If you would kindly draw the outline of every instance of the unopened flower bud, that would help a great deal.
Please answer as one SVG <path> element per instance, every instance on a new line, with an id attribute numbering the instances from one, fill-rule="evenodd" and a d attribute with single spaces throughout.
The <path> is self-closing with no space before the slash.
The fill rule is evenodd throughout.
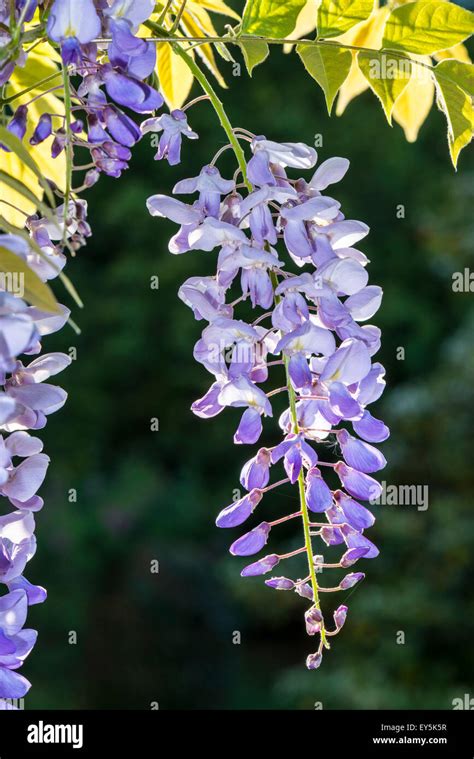
<path id="1" fill-rule="evenodd" d="M 290 579 L 283 577 L 276 577 L 268 579 L 264 582 L 269 587 L 279 590 L 293 590 L 295 587 L 295 583 Z"/>
<path id="2" fill-rule="evenodd" d="M 96 184 L 100 177 L 100 172 L 95 169 L 90 169 L 85 176 L 84 183 L 87 188 L 91 188 L 92 186 Z"/>
<path id="3" fill-rule="evenodd" d="M 40 118 L 32 136 L 30 139 L 30 145 L 35 146 L 41 143 L 51 135 L 52 131 L 52 116 L 48 113 L 43 113 Z"/>
<path id="4" fill-rule="evenodd" d="M 349 549 L 341 558 L 341 566 L 346 569 L 356 563 L 358 559 L 362 557 L 367 553 L 369 549 L 365 547 L 361 547 Z"/>
<path id="5" fill-rule="evenodd" d="M 267 542 L 271 527 L 268 523 L 264 522 L 255 528 L 235 541 L 230 548 L 230 553 L 237 556 L 249 556 L 258 553 L 264 546 Z"/>
<path id="6" fill-rule="evenodd" d="M 340 630 L 344 624 L 347 616 L 348 607 L 344 605 L 340 605 L 335 611 L 333 616 L 335 623 L 337 629 Z"/>
<path id="7" fill-rule="evenodd" d="M 308 635 L 314 635 L 320 632 L 322 626 L 323 618 L 320 610 L 314 606 L 305 612 L 306 631 Z"/>
<path id="8" fill-rule="evenodd" d="M 313 599 L 313 591 L 311 587 L 308 583 L 298 583 L 295 588 L 295 592 L 302 597 L 312 601 Z"/>
<path id="9" fill-rule="evenodd" d="M 318 652 L 317 653 L 311 654 L 307 657 L 306 662 L 306 667 L 310 670 L 315 670 L 319 668 L 321 664 L 322 660 L 322 654 Z"/>
<path id="10" fill-rule="evenodd" d="M 221 511 L 216 520 L 216 526 L 223 528 L 229 528 L 238 526 L 244 522 L 251 514 L 262 498 L 261 491 L 254 489 L 244 497 L 233 503 Z"/>
<path id="11" fill-rule="evenodd" d="M 252 576 L 256 576 L 264 574 L 274 568 L 278 564 L 280 560 L 277 554 L 271 554 L 254 563 L 249 565 L 242 570 L 241 575 L 243 577 Z"/>
<path id="12" fill-rule="evenodd" d="M 346 590 L 354 586 L 365 577 L 365 573 L 358 572 L 356 573 L 351 573 L 345 576 L 341 582 L 339 587 L 343 590 Z"/>

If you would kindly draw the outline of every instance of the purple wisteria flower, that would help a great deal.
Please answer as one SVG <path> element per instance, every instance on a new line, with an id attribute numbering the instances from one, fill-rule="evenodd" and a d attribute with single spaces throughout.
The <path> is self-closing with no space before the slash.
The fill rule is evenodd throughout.
<path id="1" fill-rule="evenodd" d="M 340 203 L 322 192 L 343 178 L 350 163 L 344 158 L 331 158 L 318 166 L 310 179 L 289 177 L 289 170 L 312 170 L 318 161 L 315 149 L 301 143 L 276 143 L 258 135 L 250 140 L 251 153 L 244 176 L 222 177 L 216 165 L 220 153 L 195 177 L 177 182 L 173 195 L 192 196 L 188 201 L 156 194 L 146 201 L 151 215 L 170 219 L 181 227 L 168 246 L 172 253 L 217 252 L 215 276 L 192 277 L 181 286 L 179 296 L 205 326 L 193 354 L 212 376 L 212 386 L 192 406 L 193 412 L 204 419 L 218 415 L 228 406 L 244 410 L 233 441 L 241 446 L 259 442 L 265 418 L 273 417 L 273 397 L 285 393 L 289 406 L 278 416 L 282 439 L 272 447 L 262 447 L 242 467 L 240 482 L 245 491 L 218 514 L 216 525 L 229 530 L 249 522 L 246 533 L 234 538 L 229 552 L 236 557 L 254 557 L 267 547 L 274 531 L 282 522 L 302 521 L 302 546 L 279 554 L 271 552 L 245 565 L 240 573 L 245 577 L 265 575 L 284 561 L 295 566 L 304 555 L 307 566 L 300 577 L 274 576 L 264 581 L 269 588 L 293 591 L 311 603 L 305 615 L 306 632 L 320 642 L 306 661 L 308 669 L 319 669 L 323 654 L 346 621 L 347 605 L 333 606 L 333 625 L 329 624 L 320 600 L 323 594 L 355 588 L 365 577 L 364 572 L 346 571 L 360 560 L 375 558 L 379 550 L 365 535 L 376 519 L 361 501 L 374 502 L 382 489 L 372 475 L 386 466 L 385 458 L 375 445 L 388 438 L 389 429 L 366 408 L 380 397 L 385 385 L 383 366 L 372 359 L 380 348 L 380 329 L 367 323 L 381 306 L 382 289 L 368 284 L 367 257 L 354 246 L 370 231 L 364 223 L 344 218 Z M 177 150 L 188 126 L 162 118 L 148 122 L 145 130 L 163 129 L 158 158 Z M 292 513 L 269 515 L 282 501 L 272 503 L 272 490 L 297 485 L 300 508 Z M 250 308 L 262 310 L 247 321 L 237 318 L 237 305 L 245 300 Z M 339 555 L 329 560 L 316 552 L 312 544 L 317 537 L 330 554 L 339 550 Z M 336 572 L 336 580 L 329 588 L 318 579 L 330 570 Z M 298 267 L 293 273 L 287 262 Z"/>
<path id="2" fill-rule="evenodd" d="M 15 589 L 0 598 L 0 699 L 16 699 L 23 698 L 31 687 L 28 680 L 16 671 L 20 667 L 33 648 L 38 634 L 34 630 L 24 629 L 24 624 L 26 620 L 28 604 L 28 599 L 26 591 L 22 589 Z"/>
<path id="3" fill-rule="evenodd" d="M 13 114 L 6 128 L 21 140 L 30 132 L 30 144 L 35 147 L 51 137 L 51 157 L 56 158 L 71 145 L 75 152 L 88 150 L 92 165 L 79 161 L 86 169 L 80 191 L 92 187 L 103 173 L 116 179 L 128 168 L 132 149 L 147 131 L 161 132 L 156 159 L 166 158 L 173 166 L 180 162 L 182 136 L 197 140 L 197 135 L 188 124 L 185 111 L 177 110 L 157 116 L 156 111 L 163 106 L 164 98 L 153 85 L 152 77 L 156 67 L 156 44 L 137 35 L 140 27 L 152 14 L 156 4 L 151 0 L 115 0 L 110 3 L 87 0 L 54 0 L 48 14 L 46 30 L 50 43 L 60 48 L 63 61 L 73 78 L 69 80 L 69 87 L 74 106 L 74 116 L 68 126 L 56 114 L 45 112 L 38 117 L 28 102 L 20 105 Z M 16 62 L 2 59 L 0 63 L 0 85 L 7 81 L 16 65 L 25 65 L 27 55 L 19 52 Z M 102 37 L 111 38 L 105 50 L 96 41 Z M 141 126 L 134 114 L 151 116 Z M 37 3 L 31 2 L 25 20 L 33 13 Z M 10 19 L 10 8 L 5 13 L 5 23 Z M 19 14 L 24 4 L 18 1 Z M 0 29 L 0 46 L 3 33 Z"/>
<path id="4" fill-rule="evenodd" d="M 162 132 L 155 160 L 163 160 L 165 157 L 170 165 L 180 164 L 181 154 L 182 137 L 184 136 L 192 140 L 198 139 L 198 135 L 189 126 L 186 115 L 182 110 L 177 109 L 168 114 L 164 114 L 159 117 L 146 120 L 141 124 L 141 134 Z"/>
<path id="5" fill-rule="evenodd" d="M 51 40 L 61 43 L 63 59 L 65 63 L 80 63 L 82 58 L 81 45 L 86 45 L 100 35 L 101 29 L 101 21 L 95 9 L 93 0 L 55 0 L 49 14 L 47 25 L 47 33 Z"/>
<path id="6" fill-rule="evenodd" d="M 29 681 L 17 672 L 34 646 L 37 635 L 36 631 L 24 628 L 28 606 L 43 602 L 47 598 L 45 589 L 30 583 L 24 576 L 25 568 L 36 552 L 35 513 L 42 509 L 44 501 L 37 493 L 45 478 L 50 460 L 43 450 L 42 440 L 27 431 L 43 429 L 47 421 L 47 416 L 63 406 L 67 396 L 63 389 L 47 381 L 71 364 L 70 357 L 59 352 L 40 355 L 42 338 L 60 329 L 68 319 L 69 311 L 60 306 L 58 313 L 44 312 L 26 303 L 11 292 L 0 292 L 0 451 L 0 495 L 8 511 L 0 514 L 0 581 L 7 589 L 6 594 L 0 594 L 0 709 L 5 699 L 22 698 L 30 688 Z M 32 252 L 24 238 L 6 234 L 0 235 L 0 246 L 6 248 L 30 265 L 43 282 L 58 275 L 64 263 L 46 231 L 48 226 L 52 237 L 64 234 L 62 229 L 56 230 L 50 220 L 31 221 L 32 235 L 45 244 L 45 261 Z M 78 218 L 71 222 L 71 240 L 78 233 Z M 57 257 L 62 265 L 56 266 Z"/>

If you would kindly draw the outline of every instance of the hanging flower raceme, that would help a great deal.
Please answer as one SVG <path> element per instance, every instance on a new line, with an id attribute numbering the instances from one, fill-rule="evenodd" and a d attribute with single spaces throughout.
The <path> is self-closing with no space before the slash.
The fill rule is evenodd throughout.
<path id="1" fill-rule="evenodd" d="M 345 572 L 360 560 L 377 557 L 379 551 L 365 533 L 376 521 L 371 511 L 361 503 L 377 500 L 382 489 L 372 475 L 385 466 L 385 458 L 375 445 L 386 440 L 390 431 L 366 408 L 380 397 L 385 385 L 383 367 L 372 359 L 380 347 L 380 329 L 367 323 L 380 307 L 382 289 L 368 284 L 367 257 L 354 246 L 370 231 L 365 224 L 344 218 L 339 202 L 323 192 L 344 177 L 350 163 L 344 158 L 332 158 L 322 163 L 309 179 L 289 177 L 288 170 L 311 170 L 318 160 L 314 149 L 301 143 L 277 143 L 256 136 L 250 141 L 251 155 L 240 184 L 222 177 L 215 164 L 218 156 L 195 177 L 177 182 L 173 197 L 155 195 L 146 202 L 152 216 L 167 217 L 181 226 L 168 247 L 174 255 L 192 251 L 218 251 L 216 275 L 190 278 L 180 287 L 179 296 L 193 311 L 196 320 L 207 322 L 193 354 L 214 378 L 208 392 L 191 406 L 194 413 L 203 418 L 215 417 L 228 406 L 244 410 L 233 439 L 237 445 L 257 443 L 263 431 L 262 419 L 272 417 L 274 399 L 286 395 L 289 407 L 278 417 L 282 438 L 273 448 L 262 447 L 243 467 L 239 481 L 247 493 L 220 511 L 216 521 L 219 528 L 233 529 L 255 518 L 248 531 L 231 542 L 231 555 L 254 559 L 241 570 L 242 577 L 265 575 L 288 564 L 291 574 L 300 572 L 296 563 L 305 555 L 307 565 L 302 577 L 274 576 L 264 581 L 269 588 L 293 591 L 311 603 L 304 616 L 307 634 L 319 640 L 315 653 L 307 657 L 307 668 L 316 670 L 321 664 L 323 652 L 345 624 L 347 605 L 332 606 L 332 624 L 321 601 L 322 595 L 352 588 L 366 576 L 360 571 Z M 303 546 L 258 557 L 283 523 L 299 521 Z M 271 515 L 271 490 L 297 485 L 300 507 L 295 513 Z M 239 302 L 264 311 L 247 323 L 236 312 Z M 328 562 L 312 547 L 315 537 L 336 557 Z M 333 570 L 337 579 L 329 586 L 317 580 Z M 292 272 L 287 266 L 288 258 L 300 271 Z M 170 130 L 171 139 L 179 132 Z"/>
<path id="2" fill-rule="evenodd" d="M 63 406 L 67 396 L 63 389 L 47 381 L 72 363 L 70 357 L 62 352 L 40 355 L 42 338 L 60 329 L 68 319 L 70 311 L 61 305 L 57 313 L 50 313 L 28 305 L 18 296 L 8 292 L 0 292 L 0 434 L 0 496 L 4 507 L 0 515 L 0 582 L 6 586 L 7 593 L 0 596 L 0 709 L 13 707 L 2 699 L 21 699 L 31 687 L 29 681 L 17 672 L 34 646 L 37 634 L 34 630 L 24 629 L 28 606 L 43 602 L 46 597 L 45 589 L 30 583 L 24 575 L 27 564 L 36 552 L 35 513 L 42 509 L 44 500 L 37 494 L 45 478 L 50 458 L 43 453 L 43 444 L 39 438 L 29 434 L 28 430 L 40 430 L 46 425 L 47 416 Z M 58 275 L 64 263 L 52 249 L 46 261 L 31 253 L 29 246 L 23 237 L 5 234 L 0 236 L 0 245 L 28 263 L 43 281 Z M 51 223 L 44 219 L 36 222 L 38 229 Z"/>
<path id="3" fill-rule="evenodd" d="M 41 12 L 39 30 L 49 38 L 49 42 L 61 50 L 63 73 L 60 97 L 46 101 L 60 104 L 60 112 L 39 111 L 32 104 L 58 89 L 56 85 L 40 94 L 35 91 L 30 102 L 23 102 L 12 113 L 6 128 L 19 140 L 29 141 L 33 158 L 36 146 L 50 140 L 52 161 L 66 154 L 67 191 L 50 184 L 60 203 L 44 215 L 27 216 L 23 235 L 0 234 L 0 246 L 16 256 L 45 283 L 60 275 L 66 263 L 66 253 L 77 251 L 92 233 L 87 218 L 87 202 L 79 196 L 99 179 L 101 173 L 118 178 L 128 166 L 132 147 L 148 132 L 161 133 L 157 157 L 174 165 L 180 161 L 182 138 L 197 139 L 183 109 L 158 115 L 156 111 L 163 105 L 163 96 L 147 81 L 155 69 L 156 45 L 136 36 L 140 25 L 153 13 L 153 0 L 114 0 L 108 3 L 89 0 L 55 0 L 50 4 L 19 0 L 5 10 L 0 0 L 0 23 L 11 28 L 12 35 L 0 30 L 0 45 L 5 41 L 0 57 L 0 85 L 7 83 L 16 66 L 24 66 L 28 58 L 21 41 L 25 23 L 31 21 L 38 6 Z M 47 473 L 49 458 L 43 451 L 42 441 L 28 432 L 42 430 L 50 414 L 64 406 L 67 393 L 49 380 L 70 364 L 70 357 L 61 353 L 40 354 L 42 338 L 62 328 L 69 318 L 69 310 L 62 306 L 53 314 L 28 305 L 17 293 L 1 291 L 0 298 L 0 495 L 6 508 L 0 514 L 0 580 L 8 591 L 0 597 L 0 708 L 12 708 L 5 700 L 23 698 L 31 684 L 17 671 L 35 644 L 36 632 L 25 628 L 28 606 L 45 601 L 45 589 L 31 584 L 23 575 L 36 550 L 35 515 L 44 507 L 38 491 Z M 92 162 L 84 164 L 77 158 L 85 149 Z M 85 177 L 78 187 L 72 182 L 78 171 Z M 109 44 L 101 45 L 95 41 L 102 36 L 110 38 Z M 0 145 L 0 149 L 10 152 L 8 145 Z M 16 38 L 18 47 L 10 47 Z"/>

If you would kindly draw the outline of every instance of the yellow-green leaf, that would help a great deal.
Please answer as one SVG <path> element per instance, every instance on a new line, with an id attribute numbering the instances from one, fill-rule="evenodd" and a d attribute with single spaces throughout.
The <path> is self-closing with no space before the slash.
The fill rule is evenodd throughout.
<path id="1" fill-rule="evenodd" d="M 187 35 L 191 37 L 200 37 L 204 38 L 209 35 L 216 36 L 217 34 L 207 13 L 203 8 L 199 8 L 198 13 L 184 13 L 181 25 Z M 197 54 L 213 74 L 218 82 L 223 87 L 227 86 L 217 66 L 213 50 L 211 44 L 199 44 L 196 48 Z"/>
<path id="2" fill-rule="evenodd" d="M 247 0 L 244 11 L 241 30 L 243 34 L 252 34 L 265 37 L 276 38 L 284 38 L 294 30 L 300 12 L 306 4 L 306 0 Z"/>
<path id="3" fill-rule="evenodd" d="M 0 271 L 4 273 L 17 274 L 21 275 L 23 280 L 24 294 L 25 299 L 30 303 L 43 311 L 58 313 L 60 310 L 56 300 L 49 286 L 42 281 L 35 272 L 32 271 L 24 260 L 7 248 L 0 246 Z"/>
<path id="4" fill-rule="evenodd" d="M 33 159 L 29 152 L 22 142 L 18 137 L 10 132 L 4 127 L 0 126 L 0 142 L 7 146 L 20 161 L 34 174 L 44 190 L 46 192 L 51 203 L 54 204 L 54 197 L 50 188 L 43 176 L 37 164 Z"/>
<path id="5" fill-rule="evenodd" d="M 349 73 L 352 63 L 352 52 L 328 43 L 319 46 L 304 44 L 297 45 L 297 51 L 307 71 L 318 83 L 324 91 L 327 107 L 330 115 L 336 95 Z"/>
<path id="6" fill-rule="evenodd" d="M 240 16 L 232 9 L 225 3 L 220 0 L 194 0 L 195 4 L 201 5 L 204 8 L 212 12 L 230 17 L 238 21 L 240 20 Z"/>
<path id="7" fill-rule="evenodd" d="M 366 79 L 371 89 L 380 100 L 389 124 L 392 124 L 392 113 L 395 102 L 408 85 L 411 75 L 411 63 L 409 59 L 401 59 L 382 52 L 366 52 L 360 51 L 357 57 L 359 68 Z"/>
<path id="8" fill-rule="evenodd" d="M 470 63 L 472 62 L 467 49 L 464 44 L 460 43 L 443 51 L 440 51 L 434 56 L 436 60 L 441 60 L 449 58 L 453 58 L 462 62 L 466 63 Z"/>
<path id="9" fill-rule="evenodd" d="M 157 57 L 156 70 L 160 85 L 160 89 L 170 110 L 181 108 L 188 97 L 193 83 L 193 75 L 185 62 L 181 57 L 174 52 L 171 45 L 167 43 L 157 43 Z M 191 56 L 193 51 L 188 51 Z"/>
<path id="10" fill-rule="evenodd" d="M 248 73 L 252 76 L 253 69 L 267 58 L 269 54 L 269 45 L 262 40 L 242 39 L 239 43 L 241 47 Z"/>
<path id="11" fill-rule="evenodd" d="M 10 174 L 0 169 L 0 188 L 2 188 L 2 196 L 4 193 L 4 189 L 1 185 L 5 185 L 16 193 L 22 196 L 30 203 L 34 206 L 35 210 L 40 210 L 43 216 L 48 218 L 52 218 L 52 212 L 23 182 Z"/>
<path id="12" fill-rule="evenodd" d="M 59 77 L 57 81 L 61 82 L 61 73 L 57 64 L 60 58 L 52 47 L 46 43 L 42 43 L 29 53 L 26 63 L 23 67 L 17 66 L 6 86 L 5 95 L 10 98 L 15 97 L 11 107 L 16 107 L 21 104 L 28 104 L 28 121 L 27 132 L 23 141 L 13 141 L 10 147 L 13 152 L 0 151 L 0 168 L 13 177 L 23 182 L 40 200 L 45 191 L 52 206 L 55 201 L 48 180 L 54 183 L 61 190 L 65 190 L 66 172 L 66 161 L 64 151 L 54 160 L 51 156 L 52 136 L 37 146 L 31 146 L 28 141 L 41 115 L 46 112 L 62 115 L 64 111 L 63 101 L 56 94 L 62 95 L 62 89 L 49 92 L 48 90 L 55 85 L 56 80 L 49 78 L 57 73 Z M 23 226 L 26 215 L 34 213 L 36 206 L 10 188 L 6 195 L 2 195 L 0 203 L 0 213 L 11 223 L 18 226 Z M 4 132 L 5 142 L 10 138 Z M 45 79 L 50 81 L 41 83 Z"/>
<path id="13" fill-rule="evenodd" d="M 27 216 L 34 214 L 36 210 L 36 200 L 33 204 L 21 194 L 17 193 L 12 189 L 10 189 L 0 194 L 0 214 L 10 223 L 16 226 L 23 227 Z M 34 173 L 23 164 L 18 157 L 12 152 L 8 153 L 4 151 L 0 151 L 0 168 L 11 176 L 19 178 L 30 188 L 34 188 L 34 192 L 37 198 L 41 198 L 43 194 L 42 190 Z"/>
<path id="14" fill-rule="evenodd" d="M 322 0 L 318 10 L 317 23 L 318 37 L 325 38 L 338 36 L 347 31 L 362 21 L 366 20 L 372 14 L 375 4 L 374 0 Z"/>
<path id="15" fill-rule="evenodd" d="M 29 234 L 24 227 L 20 227 L 16 226 L 10 222 L 0 213 L 0 228 L 9 234 L 17 235 L 26 241 L 30 246 L 33 252 L 41 259 L 45 261 L 54 269 L 58 272 L 58 276 L 67 291 L 79 307 L 83 309 L 83 303 L 76 289 L 70 280 L 43 251 L 35 241 Z"/>
<path id="16" fill-rule="evenodd" d="M 474 65 L 469 63 L 463 63 L 453 59 L 441 61 L 435 68 L 435 74 L 438 79 L 442 78 L 447 79 L 452 83 L 458 86 L 470 95 L 474 97 Z"/>
<path id="17" fill-rule="evenodd" d="M 422 54 L 432 54 L 452 47 L 464 41 L 474 33 L 474 14 L 467 10 L 453 3 L 442 0 L 420 0 L 395 8 L 391 13 L 387 21 L 382 47 Z"/>
<path id="18" fill-rule="evenodd" d="M 420 129 L 427 117 L 433 104 L 435 90 L 434 79 L 430 71 L 417 63 L 422 63 L 430 65 L 431 59 L 427 56 L 412 56 L 413 62 L 413 74 L 408 85 L 396 101 L 392 113 L 393 120 L 397 122 L 404 130 L 407 141 L 415 143 Z"/>
<path id="19" fill-rule="evenodd" d="M 317 12 L 321 0 L 308 0 L 299 15 L 297 21 L 295 28 L 287 37 L 294 40 L 306 37 L 316 30 Z M 285 53 L 289 53 L 293 48 L 293 44 L 289 43 L 286 43 L 283 48 Z"/>
<path id="20" fill-rule="evenodd" d="M 346 45 L 369 48 L 376 50 L 381 47 L 384 27 L 389 11 L 388 6 L 376 9 L 369 18 L 341 36 L 336 40 Z M 342 114 L 349 103 L 353 99 L 365 91 L 369 86 L 357 63 L 357 55 L 353 51 L 353 60 L 350 73 L 339 92 L 336 110 L 338 116 Z"/>
<path id="21" fill-rule="evenodd" d="M 448 140 L 452 162 L 456 169 L 460 151 L 471 142 L 473 136 L 474 122 L 474 113 L 472 97 L 452 81 L 443 75 L 439 76 L 438 65 L 435 70 L 439 106 L 446 116 L 448 127 Z"/>

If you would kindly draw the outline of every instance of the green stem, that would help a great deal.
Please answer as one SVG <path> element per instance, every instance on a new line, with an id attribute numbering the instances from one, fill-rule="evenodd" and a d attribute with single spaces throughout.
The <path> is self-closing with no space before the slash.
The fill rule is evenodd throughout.
<path id="1" fill-rule="evenodd" d="M 388 55 L 409 62 L 411 65 L 428 69 L 432 74 L 435 67 L 411 57 L 408 53 L 388 48 L 377 49 L 347 44 L 331 39 L 311 39 L 273 38 L 254 35 L 240 35 L 235 37 L 219 36 L 193 37 L 184 36 L 173 39 L 166 30 L 160 29 L 159 36 L 155 35 L 152 39 L 157 42 L 163 42 L 192 43 L 196 46 L 207 44 L 218 44 L 239 45 L 246 42 L 261 42 L 271 45 L 283 45 L 290 44 L 294 46 L 301 45 L 319 47 L 330 46 L 345 50 Z M 95 41 L 104 42 L 110 42 L 108 38 L 101 38 Z M 144 24 L 151 28 L 152 21 Z"/>
<path id="2" fill-rule="evenodd" d="M 187 0 L 182 0 L 182 3 L 176 16 L 175 20 L 171 29 L 171 33 L 175 33 L 179 27 L 180 22 L 182 18 L 185 8 L 186 8 Z"/>
<path id="3" fill-rule="evenodd" d="M 319 589 L 314 562 L 309 513 L 306 499 L 304 470 L 302 469 L 298 478 L 299 495 L 301 508 L 306 552 L 314 600 L 314 604 L 318 610 L 321 610 L 319 593 Z M 291 383 L 288 366 L 289 361 L 286 356 L 284 360 L 288 387 L 288 392 L 290 403 L 290 410 L 294 432 L 298 435 L 299 427 L 297 415 L 295 391 Z M 327 647 L 329 647 L 326 637 L 326 632 L 323 620 L 321 631 L 321 642 Z"/>
<path id="4" fill-rule="evenodd" d="M 209 97 L 216 112 L 219 118 L 221 125 L 225 132 L 237 158 L 238 164 L 243 176 L 244 181 L 248 186 L 246 161 L 244 152 L 239 141 L 233 131 L 232 125 L 229 119 L 222 103 L 209 81 L 193 58 L 180 48 L 176 51 L 186 62 L 192 72 L 204 91 Z"/>
<path id="5" fill-rule="evenodd" d="M 314 605 L 320 610 L 319 585 L 317 579 L 313 556 L 313 550 L 311 534 L 310 519 L 306 497 L 304 469 L 302 469 L 298 478 L 298 482 L 300 505 L 303 527 L 306 552 L 310 579 L 313 592 Z M 296 394 L 292 384 L 289 372 L 289 358 L 284 356 L 283 361 L 285 369 L 286 380 L 293 431 L 297 435 L 300 431 L 298 420 L 296 400 Z M 327 640 L 325 627 L 323 620 L 321 632 L 321 640 L 324 646 L 329 648 L 329 644 Z M 272 281 L 275 290 L 278 283 L 276 274 L 272 272 Z M 280 298 L 275 295 L 275 304 L 278 304 Z"/>
<path id="6" fill-rule="evenodd" d="M 173 0 L 167 0 L 167 2 L 164 8 L 162 13 L 158 19 L 158 24 L 161 25 L 163 24 L 165 20 L 167 15 L 170 10 L 173 3 Z"/>

